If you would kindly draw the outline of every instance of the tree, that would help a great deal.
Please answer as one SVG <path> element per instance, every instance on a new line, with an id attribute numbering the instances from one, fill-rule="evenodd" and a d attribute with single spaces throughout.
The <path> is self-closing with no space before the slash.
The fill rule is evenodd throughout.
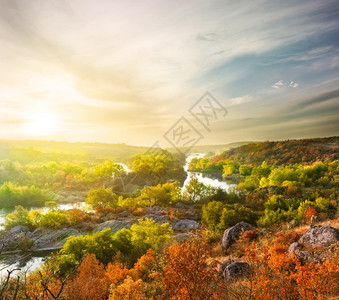
<path id="1" fill-rule="evenodd" d="M 202 210 L 202 224 L 206 225 L 210 230 L 215 231 L 220 221 L 222 214 L 224 206 L 222 202 L 215 201 L 211 201 L 207 205 L 203 205 Z"/>
<path id="2" fill-rule="evenodd" d="M 99 188 L 98 189 L 90 190 L 87 196 L 86 200 L 86 204 L 88 204 L 93 208 L 95 208 L 99 206 L 106 207 L 113 207 L 117 206 L 118 202 L 118 198 L 116 194 L 111 191 L 111 189 Z"/>
<path id="3" fill-rule="evenodd" d="M 176 299 L 180 300 L 191 299 L 213 299 L 218 291 L 217 282 L 217 273 L 213 266 L 207 262 L 211 255 L 211 250 L 206 239 L 198 238 L 199 239 L 187 240 L 179 244 L 177 243 L 167 248 L 165 252 L 167 263 L 164 269 L 163 279 L 165 287 L 165 292 L 164 299 Z"/>
<path id="4" fill-rule="evenodd" d="M 201 182 L 195 177 L 193 177 L 185 187 L 183 198 L 184 201 L 193 203 L 203 199 L 207 194 L 208 190 L 208 187 Z"/>
<path id="5" fill-rule="evenodd" d="M 105 270 L 104 265 L 99 262 L 96 258 L 94 254 L 87 254 L 78 269 L 76 275 L 74 279 L 69 281 L 65 290 L 64 294 L 66 299 L 71 300 L 101 300 L 107 298 L 108 294 L 108 289 L 109 285 Z"/>

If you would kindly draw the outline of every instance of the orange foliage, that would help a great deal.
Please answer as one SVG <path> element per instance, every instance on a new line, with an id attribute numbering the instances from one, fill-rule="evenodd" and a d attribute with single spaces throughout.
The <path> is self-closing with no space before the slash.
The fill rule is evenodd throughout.
<path id="1" fill-rule="evenodd" d="M 314 215 L 318 216 L 319 214 L 316 209 L 312 206 L 308 206 L 305 213 L 305 219 L 306 223 L 310 223 L 311 221 L 312 216 Z"/>
<path id="2" fill-rule="evenodd" d="M 135 281 L 129 276 L 127 276 L 127 277 L 122 284 L 116 287 L 112 286 L 111 290 L 111 294 L 109 298 L 109 300 L 141 300 L 146 299 L 146 296 L 144 290 L 144 284 L 142 280 L 140 279 Z"/>
<path id="3" fill-rule="evenodd" d="M 167 248 L 165 253 L 167 260 L 167 264 L 164 271 L 163 280 L 166 292 L 164 299 L 178 299 L 182 300 L 187 299 L 214 299 L 217 292 L 215 284 L 217 283 L 216 272 L 215 268 L 207 263 L 207 259 L 210 257 L 211 251 L 210 247 L 205 239 L 199 239 L 184 241 L 180 244 L 175 244 Z"/>
<path id="4" fill-rule="evenodd" d="M 247 290 L 243 289 L 242 298 L 260 299 L 264 300 L 277 299 L 298 299 L 309 300 L 326 299 L 331 296 L 337 296 L 339 293 L 339 255 L 337 254 L 327 260 L 322 264 L 310 263 L 302 266 L 297 258 L 286 255 L 287 245 L 276 243 L 269 247 L 265 247 L 258 249 L 254 243 L 247 250 L 247 257 L 251 264 L 252 268 L 252 273 L 247 282 Z"/>
<path id="5" fill-rule="evenodd" d="M 322 264 L 316 264 L 312 263 L 302 266 L 299 263 L 296 268 L 296 272 L 293 276 L 297 284 L 297 289 L 301 299 L 306 300 L 326 299 L 329 297 L 339 294 L 339 255 L 337 254 L 332 257 L 328 259 Z"/>
<path id="6" fill-rule="evenodd" d="M 156 254 L 154 250 L 153 249 L 149 249 L 146 254 L 141 257 L 134 266 L 133 269 L 131 269 L 129 274 L 135 279 L 138 278 L 145 280 L 147 280 L 148 275 L 152 272 L 152 268 L 154 263 L 155 263 L 156 258 Z"/>
<path id="7" fill-rule="evenodd" d="M 110 284 L 117 285 L 123 282 L 124 278 L 125 279 L 129 272 L 129 270 L 120 263 L 118 262 L 111 262 L 113 263 L 109 263 L 106 268 L 106 275 Z"/>
<path id="8" fill-rule="evenodd" d="M 272 240 L 271 244 L 278 244 L 289 245 L 294 242 L 298 241 L 302 235 L 306 232 L 306 229 L 302 229 L 304 230 L 291 230 L 287 232 L 280 231 L 277 233 L 275 235 L 276 238 Z"/>
<path id="9" fill-rule="evenodd" d="M 106 276 L 104 267 L 96 258 L 94 254 L 88 254 L 83 261 L 77 271 L 76 277 L 68 283 L 65 292 L 64 298 L 68 300 L 100 300 L 105 299 L 108 295 L 108 281 Z"/>

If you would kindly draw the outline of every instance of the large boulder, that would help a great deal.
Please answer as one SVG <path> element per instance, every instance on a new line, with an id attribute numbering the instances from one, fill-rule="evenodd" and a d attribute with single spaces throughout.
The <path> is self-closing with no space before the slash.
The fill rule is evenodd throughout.
<path id="1" fill-rule="evenodd" d="M 333 227 L 326 225 L 328 226 L 311 226 L 311 228 L 299 239 L 298 243 L 306 247 L 313 247 L 311 248 L 320 247 L 326 247 L 336 243 L 339 241 L 339 230 Z"/>
<path id="2" fill-rule="evenodd" d="M 241 276 L 247 275 L 250 270 L 250 266 L 247 262 L 239 261 L 235 261 L 231 259 L 229 259 L 229 260 L 220 265 L 219 272 L 219 277 L 224 278 L 229 280 L 233 280 Z"/>
<path id="3" fill-rule="evenodd" d="M 331 256 L 330 246 L 336 244 L 339 240 L 339 232 L 337 229 L 330 226 L 311 226 L 311 227 L 298 241 L 291 244 L 288 249 L 287 254 L 290 255 L 294 255 L 303 264 L 310 263 L 308 262 L 320 263 L 324 261 L 327 257 Z"/>
<path id="4" fill-rule="evenodd" d="M 222 247 L 225 251 L 226 250 L 233 244 L 237 241 L 242 233 L 246 231 L 253 230 L 254 228 L 253 226 L 249 224 L 244 222 L 240 222 L 230 228 L 225 230 L 223 235 L 222 242 Z"/>

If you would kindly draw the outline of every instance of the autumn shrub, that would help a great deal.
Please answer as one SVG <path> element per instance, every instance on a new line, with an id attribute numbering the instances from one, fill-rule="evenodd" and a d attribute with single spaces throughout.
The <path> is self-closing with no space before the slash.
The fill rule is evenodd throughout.
<path id="1" fill-rule="evenodd" d="M 313 206 L 308 206 L 306 209 L 305 216 L 304 216 L 306 223 L 310 223 L 311 221 L 311 219 L 313 215 L 318 216 L 319 213 L 318 212 Z"/>
<path id="2" fill-rule="evenodd" d="M 112 286 L 110 293 L 109 300 L 142 300 L 146 299 L 146 296 L 144 290 L 145 290 L 144 285 L 145 285 L 141 279 L 135 280 L 134 280 L 129 276 L 127 276 L 127 277 L 121 285 L 117 286 Z"/>
<path id="3" fill-rule="evenodd" d="M 94 254 L 87 254 L 77 270 L 75 278 L 69 281 L 63 293 L 65 299 L 70 300 L 100 300 L 105 299 L 108 295 L 109 282 L 106 276 L 104 265 L 99 262 L 96 258 Z"/>
<path id="4" fill-rule="evenodd" d="M 145 215 L 145 211 L 140 207 L 136 207 L 138 208 L 134 208 L 132 211 L 132 215 L 135 216 L 143 216 Z"/>
<path id="5" fill-rule="evenodd" d="M 88 219 L 88 215 L 86 213 L 79 209 L 71 209 L 66 212 L 66 216 L 69 224 L 72 225 L 74 225 L 82 222 L 86 219 Z"/>
<path id="6" fill-rule="evenodd" d="M 165 291 L 162 299 L 178 299 L 182 300 L 187 299 L 213 299 L 218 291 L 217 287 L 217 273 L 213 265 L 208 264 L 207 260 L 211 255 L 211 249 L 206 239 L 198 238 L 199 239 L 188 240 L 178 243 L 172 245 L 166 249 L 165 254 L 167 263 L 165 264 L 163 279 Z"/>

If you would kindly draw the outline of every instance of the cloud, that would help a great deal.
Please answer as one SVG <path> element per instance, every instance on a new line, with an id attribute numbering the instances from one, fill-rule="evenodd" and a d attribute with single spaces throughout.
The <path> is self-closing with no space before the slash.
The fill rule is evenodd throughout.
<path id="1" fill-rule="evenodd" d="M 276 89 L 278 89 L 283 86 L 285 85 L 285 84 L 283 80 L 279 80 L 279 81 L 273 84 L 272 87 Z"/>
<path id="2" fill-rule="evenodd" d="M 271 86 L 271 87 L 275 89 L 279 89 L 283 87 L 287 87 L 296 88 L 299 86 L 299 83 L 291 80 L 292 81 L 286 82 L 284 80 L 280 80 L 278 81 Z"/>
<path id="3" fill-rule="evenodd" d="M 230 106 L 235 106 L 248 103 L 254 101 L 254 98 L 253 97 L 249 95 L 245 95 L 245 96 L 238 97 L 230 99 Z"/>
<path id="4" fill-rule="evenodd" d="M 290 87 L 297 88 L 299 85 L 299 83 L 292 81 L 290 81 L 289 85 Z"/>
<path id="5" fill-rule="evenodd" d="M 218 35 L 214 33 L 204 34 L 204 35 L 199 33 L 197 36 L 197 39 L 200 40 L 210 42 L 214 42 L 218 40 Z"/>
<path id="6" fill-rule="evenodd" d="M 283 50 L 283 54 L 279 59 L 290 59 L 304 64 L 311 59 L 315 70 L 321 69 L 316 64 L 331 53 L 330 65 L 334 73 L 339 60 L 333 56 L 336 46 L 329 43 L 292 55 L 290 49 L 302 41 L 318 40 L 319 36 L 338 30 L 338 20 L 320 12 L 331 11 L 332 2 L 300 1 L 290 4 L 261 0 L 244 3 L 214 0 L 208 2 L 201 0 L 194 1 L 190 0 L 178 5 L 176 1 L 120 1 L 99 0 L 94 3 L 90 1 L 1 0 L 0 19 L 0 69 L 7 71 L 0 73 L 0 100 L 6 107 L 1 109 L 0 126 L 3 132 L 15 133 L 15 126 L 8 128 L 4 119 L 17 120 L 17 116 L 25 116 L 28 107 L 39 108 L 42 104 L 67 116 L 67 124 L 75 131 L 67 136 L 85 135 L 82 125 L 88 121 L 94 129 L 88 133 L 88 139 L 96 139 L 95 129 L 101 130 L 105 127 L 124 128 L 133 127 L 133 132 L 127 132 L 135 137 L 145 136 L 143 128 L 178 118 L 208 89 L 219 99 L 228 99 L 231 106 L 240 106 L 243 115 L 239 119 L 246 117 L 250 111 L 246 105 L 253 106 L 261 101 L 261 95 L 255 93 L 254 88 L 265 89 L 275 81 L 271 88 L 292 92 L 302 83 L 305 87 L 304 94 L 310 93 L 306 88 L 309 81 L 297 74 L 292 82 L 288 76 L 292 72 L 284 65 L 278 70 L 267 68 L 265 76 L 255 73 L 256 69 L 251 69 L 249 64 L 258 65 L 257 59 Z M 274 93 L 270 88 L 273 101 L 263 109 L 271 112 L 282 93 Z M 107 129 L 107 138 L 124 138 L 122 134 L 109 134 Z M 314 75 L 319 83 L 326 78 Z M 263 88 L 256 81 L 257 77 L 263 82 Z M 252 61 L 248 61 L 245 57 L 251 57 Z M 271 74 L 279 74 L 277 79 Z"/>
<path id="7" fill-rule="evenodd" d="M 310 99 L 302 101 L 296 105 L 295 106 L 296 109 L 304 109 L 308 107 L 316 104 L 320 104 L 334 99 L 339 98 L 339 89 L 328 92 L 324 93 L 323 93 Z"/>

